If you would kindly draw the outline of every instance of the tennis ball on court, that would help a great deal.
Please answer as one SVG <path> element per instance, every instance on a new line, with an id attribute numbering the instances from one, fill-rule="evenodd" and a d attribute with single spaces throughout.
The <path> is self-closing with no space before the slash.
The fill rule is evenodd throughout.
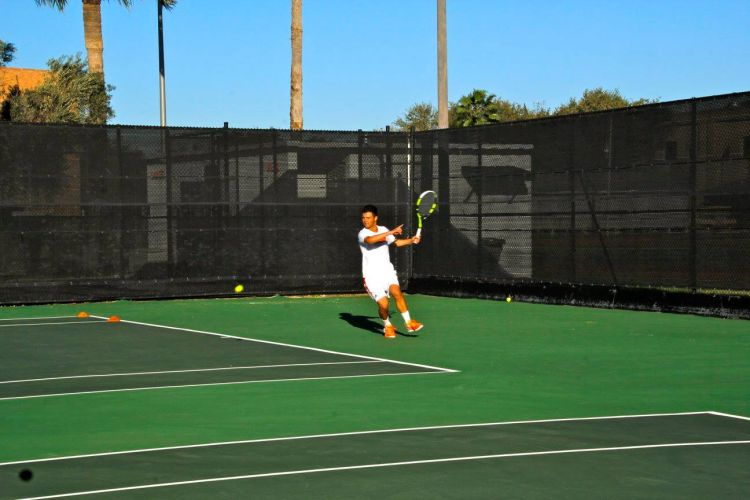
<path id="1" fill-rule="evenodd" d="M 507 296 L 505 300 L 506 300 L 507 303 L 511 303 L 512 302 L 512 298 L 509 296 Z"/>
<path id="2" fill-rule="evenodd" d="M 235 286 L 234 290 L 236 293 L 240 293 L 244 291 L 244 286 L 241 284 L 239 284 Z"/>

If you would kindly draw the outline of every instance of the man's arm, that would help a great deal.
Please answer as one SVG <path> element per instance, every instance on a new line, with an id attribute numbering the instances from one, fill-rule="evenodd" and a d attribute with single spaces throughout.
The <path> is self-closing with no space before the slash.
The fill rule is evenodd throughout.
<path id="1" fill-rule="evenodd" d="M 378 235 L 369 236 L 364 239 L 364 242 L 368 244 L 373 244 L 381 242 L 386 241 L 387 236 L 392 235 L 398 235 L 402 234 L 403 230 L 403 224 L 398 226 L 392 230 L 382 233 L 376 234 Z M 398 244 L 398 241 L 395 243 Z"/>
<path id="2" fill-rule="evenodd" d="M 413 238 L 408 238 L 400 239 L 396 240 L 394 244 L 398 247 L 406 246 L 419 243 L 420 239 L 419 237 L 411 237 Z"/>

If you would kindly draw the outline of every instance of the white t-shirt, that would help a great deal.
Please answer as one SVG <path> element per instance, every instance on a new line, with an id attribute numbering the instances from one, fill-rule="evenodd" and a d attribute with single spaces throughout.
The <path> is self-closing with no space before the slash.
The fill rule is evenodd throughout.
<path id="1" fill-rule="evenodd" d="M 397 240 L 394 235 L 387 235 L 386 241 L 373 244 L 369 244 L 365 243 L 365 238 L 386 232 L 388 228 L 381 226 L 377 226 L 377 231 L 374 232 L 364 228 L 359 232 L 358 237 L 359 246 L 363 256 L 362 263 L 362 270 L 363 276 L 384 273 L 389 271 L 393 272 L 394 269 L 390 259 L 388 246 Z"/>

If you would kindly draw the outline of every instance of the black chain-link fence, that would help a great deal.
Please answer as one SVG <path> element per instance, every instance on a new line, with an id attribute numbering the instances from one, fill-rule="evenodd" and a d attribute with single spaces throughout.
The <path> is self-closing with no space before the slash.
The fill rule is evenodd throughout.
<path id="1" fill-rule="evenodd" d="M 6 124 L 0 127 L 0 232 L 0 303 L 19 303 L 82 300 L 124 297 L 137 298 L 233 294 L 234 284 L 243 284 L 246 293 L 362 291 L 361 258 L 356 242 L 362 204 L 377 203 L 381 212 L 381 224 L 408 219 L 410 201 L 407 185 L 408 135 L 385 132 L 297 132 L 269 130 L 49 126 Z M 408 261 L 403 254 L 393 256 L 403 280 L 408 280 Z"/>
<path id="2" fill-rule="evenodd" d="M 381 208 L 380 224 L 405 223 L 413 233 L 412 203 L 420 191 L 433 188 L 439 195 L 439 211 L 427 224 L 422 245 L 392 253 L 404 285 L 434 278 L 460 282 L 488 282 L 526 286 L 560 284 L 688 290 L 709 289 L 719 293 L 750 290 L 750 92 L 582 115 L 412 134 L 385 132 L 296 132 L 277 130 L 49 126 L 2 124 L 0 134 L 0 304 L 118 298 L 224 295 L 241 282 L 249 293 L 361 291 L 360 255 L 355 242 L 361 206 L 372 202 Z"/>
<path id="3" fill-rule="evenodd" d="M 433 132 L 418 137 L 416 164 L 424 187 L 437 187 L 441 198 L 440 234 L 431 248 L 431 259 L 415 259 L 414 276 L 444 276 L 472 279 L 737 290 L 750 290 L 750 93 L 745 93 L 582 115 Z"/>

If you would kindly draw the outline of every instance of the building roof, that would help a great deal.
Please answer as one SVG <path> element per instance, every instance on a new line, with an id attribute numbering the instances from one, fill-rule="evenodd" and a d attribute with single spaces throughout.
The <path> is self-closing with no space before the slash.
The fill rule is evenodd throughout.
<path id="1" fill-rule="evenodd" d="M 28 90 L 39 86 L 50 72 L 48 70 L 6 67 L 0 67 L 0 100 L 3 100 L 9 92 L 11 88 L 17 86 L 22 90 Z"/>

